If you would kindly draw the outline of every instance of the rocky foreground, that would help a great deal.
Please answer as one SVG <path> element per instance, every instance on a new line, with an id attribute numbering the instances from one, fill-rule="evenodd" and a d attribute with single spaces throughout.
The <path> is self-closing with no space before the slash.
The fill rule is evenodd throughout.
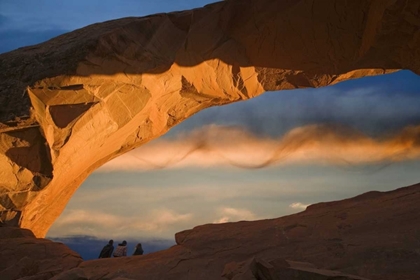
<path id="1" fill-rule="evenodd" d="M 420 280 L 420 183 L 388 192 L 373 191 L 345 200 L 310 205 L 307 210 L 300 213 L 275 219 L 247 222 L 202 225 L 176 234 L 176 245 L 166 250 L 142 256 L 88 261 L 83 262 L 80 257 L 62 244 L 35 238 L 30 231 L 7 227 L 0 227 L 0 279 L 23 279 L 27 280 L 56 279 L 233 279 L 367 279 L 394 280 L 398 279 Z"/>

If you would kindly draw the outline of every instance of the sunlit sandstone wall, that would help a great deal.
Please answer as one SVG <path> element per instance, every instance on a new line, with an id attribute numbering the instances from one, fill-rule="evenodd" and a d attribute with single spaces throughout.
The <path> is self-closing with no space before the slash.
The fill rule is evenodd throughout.
<path id="1" fill-rule="evenodd" d="M 87 176 L 102 164 L 163 134 L 173 126 L 204 108 L 249 99 L 267 91 L 305 87 L 320 87 L 357 77 L 380 74 L 397 69 L 409 69 L 420 74 L 420 0 L 321 0 L 317 1 L 293 0 L 229 0 L 190 11 L 162 14 L 139 18 L 127 18 L 92 25 L 61 36 L 39 45 L 23 48 L 0 56 L 0 209 L 2 222 L 29 228 L 39 237 L 44 236 L 51 225 L 60 214 L 73 193 Z"/>

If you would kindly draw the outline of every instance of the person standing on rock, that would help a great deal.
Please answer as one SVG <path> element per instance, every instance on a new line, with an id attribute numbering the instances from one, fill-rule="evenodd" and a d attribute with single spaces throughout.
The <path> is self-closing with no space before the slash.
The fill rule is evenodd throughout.
<path id="1" fill-rule="evenodd" d="M 118 244 L 117 248 L 116 248 L 114 253 L 113 255 L 114 257 L 118 257 L 127 256 L 127 243 L 125 240 L 120 244 Z"/>
<path id="2" fill-rule="evenodd" d="M 133 256 L 136 255 L 143 255 L 144 252 L 142 248 L 142 244 L 140 243 L 138 243 L 135 248 L 135 250 L 133 254 Z"/>
<path id="3" fill-rule="evenodd" d="M 109 243 L 103 247 L 102 251 L 100 253 L 99 258 L 110 258 L 114 249 L 113 242 L 113 240 L 109 240 Z"/>

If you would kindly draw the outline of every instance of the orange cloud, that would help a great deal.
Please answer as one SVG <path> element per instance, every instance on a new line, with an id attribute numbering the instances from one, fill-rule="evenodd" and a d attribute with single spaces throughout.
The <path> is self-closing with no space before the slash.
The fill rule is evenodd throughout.
<path id="1" fill-rule="evenodd" d="M 420 126 L 409 126 L 394 135 L 380 139 L 370 137 L 350 128 L 336 125 L 312 125 L 295 128 L 281 138 L 277 139 L 266 137 L 259 137 L 237 127 L 227 127 L 211 125 L 170 140 L 156 140 L 105 164 L 99 171 L 126 170 L 144 170 L 166 168 L 223 166 L 234 166 L 242 168 L 261 168 L 274 165 L 308 163 L 342 165 L 353 165 L 386 163 L 417 159 L 420 158 Z"/>

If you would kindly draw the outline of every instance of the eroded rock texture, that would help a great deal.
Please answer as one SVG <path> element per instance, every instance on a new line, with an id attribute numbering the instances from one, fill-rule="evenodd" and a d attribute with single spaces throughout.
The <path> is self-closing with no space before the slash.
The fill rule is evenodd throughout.
<path id="1" fill-rule="evenodd" d="M 31 231 L 24 229 L 9 227 L 0 227 L 0 278 L 4 280 L 13 280 L 17 279 L 34 280 L 42 280 L 49 279 L 58 274 L 76 267 L 82 262 L 82 258 L 63 244 L 40 238 L 36 238 Z"/>
<path id="2" fill-rule="evenodd" d="M 76 268 L 58 275 L 53 279 L 148 279 L 182 280 L 187 279 L 213 280 L 217 279 L 248 280 L 264 279 L 268 280 L 311 279 L 362 279 L 352 275 L 374 280 L 420 280 L 420 214 L 420 184 L 388 192 L 370 192 L 346 200 L 315 204 L 308 207 L 306 211 L 296 214 L 274 219 L 257 221 L 202 225 L 176 234 L 177 245 L 166 250 L 141 256 L 95 260 L 83 262 Z"/>
<path id="3" fill-rule="evenodd" d="M 409 69 L 420 74 L 420 24 L 418 0 L 338 0 L 320 1 L 298 0 L 229 0 L 190 11 L 162 14 L 139 18 L 126 18 L 93 25 L 58 37 L 39 45 L 23 48 L 0 56 L 0 188 L 0 209 L 2 222 L 32 229 L 36 236 L 43 236 L 82 181 L 97 167 L 117 156 L 163 134 L 171 127 L 204 108 L 252 98 L 266 91 L 307 87 L 318 87 L 361 76 L 381 74 L 396 69 Z"/>

